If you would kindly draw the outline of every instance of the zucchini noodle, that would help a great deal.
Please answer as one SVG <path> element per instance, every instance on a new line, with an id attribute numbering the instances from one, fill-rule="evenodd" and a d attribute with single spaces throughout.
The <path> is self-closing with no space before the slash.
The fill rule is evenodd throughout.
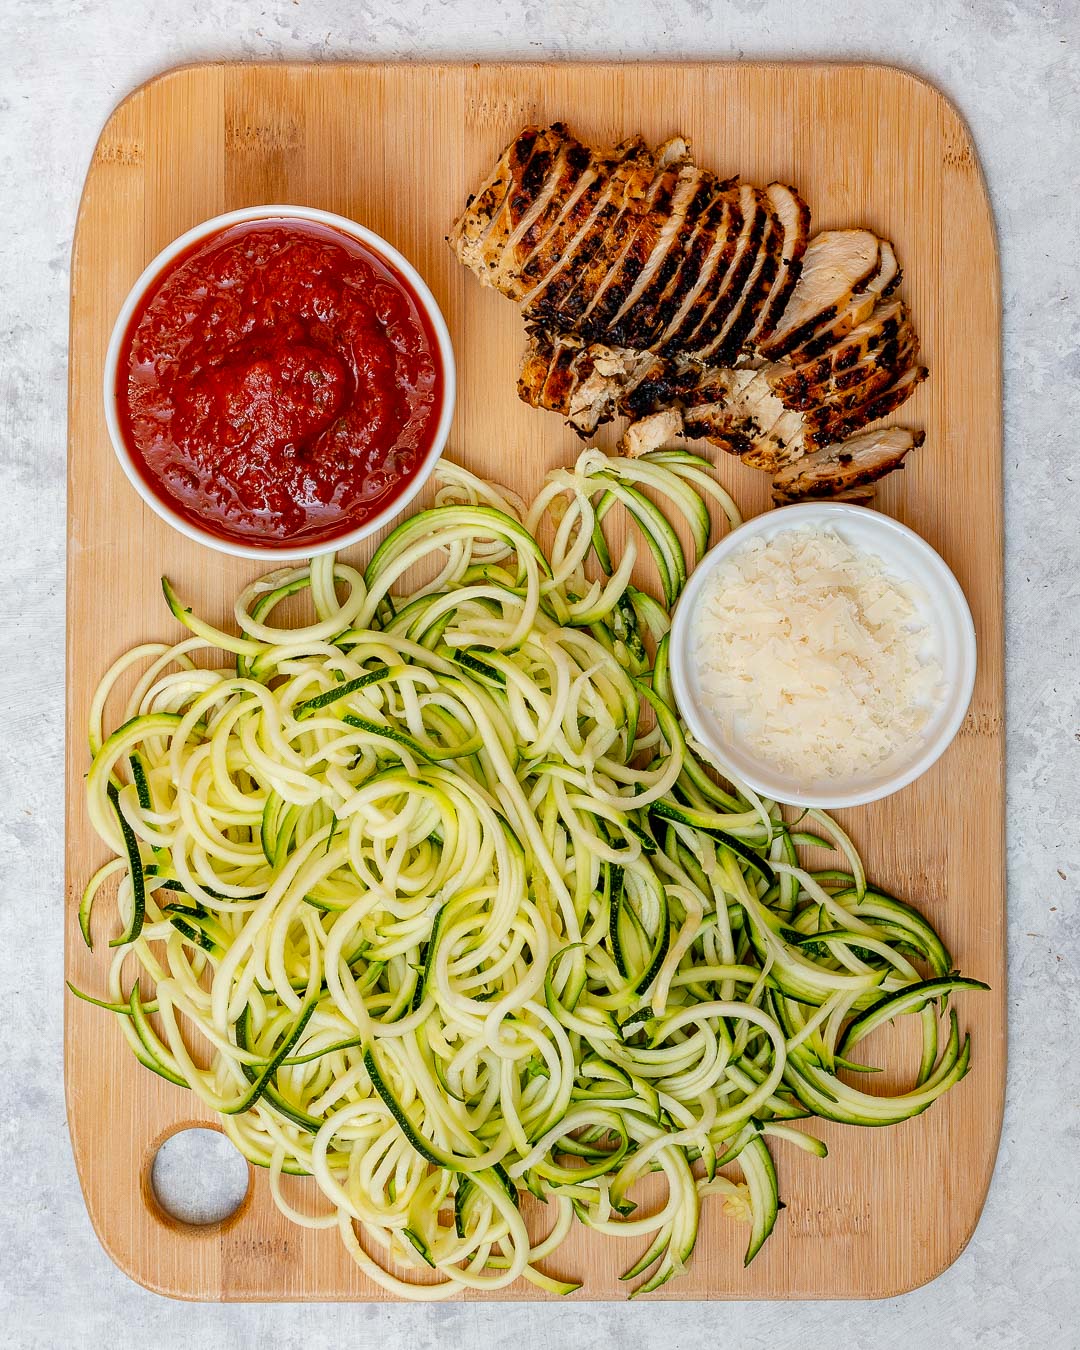
<path id="1" fill-rule="evenodd" d="M 671 450 L 628 460 L 587 449 L 572 468 L 553 471 L 532 506 L 446 462 L 434 507 L 409 518 L 379 546 L 364 572 L 328 555 L 257 579 L 235 601 L 236 635 L 201 621 L 163 584 L 185 640 L 137 647 L 108 671 L 92 704 L 87 802 L 94 827 L 113 856 L 91 877 L 78 917 L 89 944 L 95 900 L 115 887 L 113 954 L 100 1004 L 112 1012 L 140 1063 L 201 1099 L 249 1161 L 267 1169 L 274 1199 L 295 1224 L 335 1229 L 361 1271 L 390 1293 L 425 1300 L 527 1280 L 558 1294 L 580 1286 L 544 1269 L 575 1224 L 645 1242 L 625 1276 L 646 1293 L 686 1269 L 706 1196 L 749 1224 L 748 1262 L 771 1233 L 779 1206 L 772 1149 L 778 1141 L 825 1156 L 825 1145 L 786 1123 L 809 1115 L 861 1125 L 885 1125 L 919 1113 L 967 1073 L 970 1052 L 953 1012 L 941 1042 L 940 1013 L 953 990 L 985 986 L 957 977 L 941 940 L 914 910 L 868 885 L 851 841 L 818 811 L 809 834 L 739 784 L 720 785 L 680 728 L 666 675 L 668 613 L 710 538 L 710 504 L 735 525 L 739 512 L 699 457 Z M 922 1019 L 922 1060 L 911 1090 L 882 1097 L 850 1083 L 871 1069 L 847 1056 L 878 1025 L 909 1012 Z M 662 602 L 630 584 L 640 540 L 656 560 Z M 805 871 L 798 845 L 839 845 L 845 870 Z M 283 1174 L 313 1176 L 317 1188 L 299 1210 L 282 1194 Z M 604 529 L 614 511 L 632 527 L 617 562 Z M 546 1204 L 547 1236 L 529 1235 L 528 1194 Z M 279 605 L 309 600 L 311 622 L 285 624 Z M 105 708 L 125 704 L 110 733 Z M 431 579 L 407 587 L 419 564 Z"/>

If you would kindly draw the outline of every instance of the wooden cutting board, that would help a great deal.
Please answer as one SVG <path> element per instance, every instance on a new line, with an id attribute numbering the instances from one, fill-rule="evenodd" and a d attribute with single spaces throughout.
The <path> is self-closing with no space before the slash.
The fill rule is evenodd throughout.
<path id="1" fill-rule="evenodd" d="M 914 527 L 945 555 L 968 595 L 978 631 L 980 670 L 972 708 L 954 746 L 928 775 L 898 796 L 844 815 L 878 883 L 927 910 L 965 972 L 993 983 L 993 992 L 961 1000 L 961 1018 L 974 1035 L 974 1070 L 924 1116 L 887 1131 L 824 1126 L 828 1160 L 778 1149 L 785 1204 L 774 1236 L 748 1271 L 741 1267 L 746 1230 L 709 1204 L 690 1274 L 664 1288 L 661 1297 L 877 1297 L 898 1294 L 932 1278 L 957 1257 L 975 1228 L 992 1172 L 1002 1114 L 1005 1065 L 1005 947 L 1000 319 L 999 277 L 992 221 L 976 155 L 962 119 L 934 89 L 903 71 L 867 65 L 617 65 L 421 66 L 236 64 L 179 68 L 135 91 L 108 120 L 89 170 L 75 238 L 72 270 L 68 554 L 67 975 L 82 988 L 102 990 L 107 957 L 86 952 L 75 917 L 85 877 L 104 855 L 84 812 L 85 722 L 91 691 L 111 660 L 138 640 L 177 636 L 157 583 L 165 572 L 201 614 L 224 620 L 236 592 L 257 568 L 188 543 L 144 507 L 119 470 L 106 436 L 100 388 L 108 332 L 129 286 L 152 256 L 185 229 L 224 210 L 260 203 L 306 204 L 342 213 L 380 232 L 417 264 L 446 314 L 458 355 L 460 390 L 450 454 L 528 494 L 547 468 L 573 457 L 580 445 L 555 416 L 525 408 L 514 395 L 523 331 L 514 306 L 478 285 L 442 242 L 450 221 L 511 136 L 526 122 L 565 119 L 586 139 L 609 143 L 637 130 L 655 142 L 678 131 L 691 138 L 699 163 L 761 184 L 777 177 L 797 184 L 813 208 L 815 227 L 866 224 L 895 241 L 931 378 L 901 412 L 904 423 L 927 427 L 926 446 L 882 490 L 878 505 Z M 71 1137 L 89 1212 L 105 1249 L 135 1280 L 163 1293 L 197 1299 L 381 1299 L 350 1262 L 334 1233 L 299 1230 L 279 1215 L 258 1172 L 237 1215 L 204 1231 L 165 1218 L 147 1180 L 156 1147 L 178 1127 L 207 1118 L 191 1096 L 138 1066 L 109 1016 L 69 997 L 66 1016 L 66 1079 Z M 637 1245 L 576 1234 L 553 1262 L 557 1274 L 585 1276 L 579 1299 L 623 1297 L 617 1274 L 637 1256 Z M 718 470 L 747 515 L 765 509 L 767 478 L 721 455 Z M 536 1297 L 532 1286 L 517 1285 L 505 1297 Z"/>

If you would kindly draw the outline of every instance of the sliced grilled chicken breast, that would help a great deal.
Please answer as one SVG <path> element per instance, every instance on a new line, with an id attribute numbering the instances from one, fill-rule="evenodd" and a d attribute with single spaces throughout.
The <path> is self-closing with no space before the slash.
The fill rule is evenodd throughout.
<path id="1" fill-rule="evenodd" d="M 815 427 L 862 406 L 894 383 L 901 373 L 917 363 L 917 342 L 913 330 L 907 329 L 901 340 L 894 342 L 859 366 L 844 372 L 849 381 L 842 389 L 831 384 L 815 391 L 810 405 L 803 410 L 806 414 L 808 426 Z"/>
<path id="2" fill-rule="evenodd" d="M 651 354 L 584 343 L 574 335 L 551 335 L 542 329 L 531 334 L 518 382 L 518 392 L 523 401 L 561 414 L 579 435 L 588 436 L 617 413 L 620 398 L 647 372 L 654 360 Z"/>
<path id="3" fill-rule="evenodd" d="M 532 330 L 518 385 L 524 401 L 558 412 L 583 436 L 618 414 L 631 420 L 622 446 L 636 454 L 679 433 L 706 439 L 790 485 L 802 468 L 822 492 L 867 495 L 877 470 L 897 447 L 865 430 L 900 406 L 926 376 L 909 313 L 893 294 L 902 276 L 892 245 L 866 229 L 826 230 L 810 238 L 810 210 L 794 188 L 776 181 L 764 189 L 720 178 L 695 164 L 686 141 L 676 136 L 653 151 L 637 136 L 606 152 L 593 150 L 557 124 L 526 128 L 509 146 L 451 231 L 448 243 L 484 282 L 517 300 Z M 854 476 L 836 445 L 857 441 L 858 474 Z"/>
<path id="4" fill-rule="evenodd" d="M 848 372 L 897 340 L 904 325 L 910 327 L 906 309 L 898 299 L 877 303 L 870 317 L 816 357 L 797 365 L 790 365 L 790 369 L 776 380 L 774 387 L 778 395 L 792 406 L 811 406 L 816 391 L 847 381 Z"/>
<path id="5" fill-rule="evenodd" d="M 703 362 L 727 365 L 733 364 L 741 352 L 746 336 L 754 326 L 761 311 L 768 299 L 780 265 L 783 247 L 783 226 L 766 193 L 762 196 L 762 206 L 767 217 L 756 260 L 747 277 L 740 296 L 714 339 L 696 353 Z"/>
<path id="6" fill-rule="evenodd" d="M 560 306 L 558 321 L 587 338 L 590 330 L 590 317 L 605 292 L 613 285 L 626 290 L 627 284 L 619 280 L 625 267 L 632 276 L 639 274 L 654 253 L 671 210 L 673 198 L 679 184 L 680 167 L 668 165 L 657 170 L 642 199 L 630 198 L 610 225 L 602 243 L 582 270 L 574 289 Z M 606 327 L 593 322 L 592 329 L 607 338 Z"/>
<path id="7" fill-rule="evenodd" d="M 633 138 L 603 156 L 595 155 L 566 206 L 543 238 L 538 241 L 528 259 L 522 264 L 516 284 L 514 298 L 521 304 L 545 281 L 548 276 L 563 264 L 567 256 L 578 244 L 593 219 L 602 199 L 606 199 L 612 174 L 616 173 L 627 156 L 640 151 L 641 138 Z"/>
<path id="8" fill-rule="evenodd" d="M 878 300 L 869 317 L 850 331 L 827 351 L 825 356 L 834 375 L 857 364 L 897 336 L 902 325 L 910 323 L 910 315 L 905 305 L 898 299 Z"/>
<path id="9" fill-rule="evenodd" d="M 493 213 L 491 226 L 478 242 L 477 249 L 479 263 L 487 274 L 486 284 L 498 286 L 497 273 L 508 251 L 508 246 L 526 223 L 534 207 L 546 200 L 548 182 L 568 147 L 564 128 L 559 124 L 538 131 L 534 140 L 531 153 L 520 169 L 512 162 L 508 189 L 499 208 Z"/>
<path id="10" fill-rule="evenodd" d="M 656 217 L 658 232 L 653 249 L 641 265 L 636 252 L 628 250 L 612 273 L 607 284 L 600 289 L 580 325 L 583 336 L 602 335 L 607 339 L 624 343 L 628 336 L 636 336 L 634 325 L 645 311 L 645 297 L 658 281 L 661 293 L 671 276 L 669 271 L 661 281 L 667 258 L 678 260 L 683 251 L 683 230 L 688 221 L 696 218 L 695 205 L 703 179 L 702 171 L 691 162 L 684 160 L 668 167 L 664 173 L 665 180 L 674 171 L 674 180 L 669 194 L 661 189 L 657 200 L 649 207 Z"/>
<path id="11" fill-rule="evenodd" d="M 544 183 L 532 195 L 528 208 L 499 248 L 495 247 L 495 230 L 489 234 L 482 251 L 488 268 L 489 282 L 514 299 L 522 285 L 521 271 L 539 243 L 575 198 L 592 164 L 592 152 L 567 133 L 556 153 Z M 528 196 L 528 183 L 534 166 L 531 161 L 523 179 L 521 195 Z"/>
<path id="12" fill-rule="evenodd" d="M 846 439 L 863 428 L 892 414 L 913 394 L 918 385 L 928 377 L 929 371 L 925 366 L 909 366 L 886 388 L 839 419 L 829 423 L 833 440 Z M 820 448 L 825 442 L 819 439 L 814 448 Z"/>
<path id="13" fill-rule="evenodd" d="M 632 205 L 643 198 L 654 175 L 654 163 L 647 146 L 638 138 L 607 177 L 588 218 L 561 258 L 521 301 L 522 312 L 527 319 L 546 323 L 561 329 L 571 329 L 579 305 L 568 303 L 592 258 L 605 246 L 611 229 L 627 207 L 637 215 L 640 208 Z M 561 313 L 566 302 L 566 315 Z"/>

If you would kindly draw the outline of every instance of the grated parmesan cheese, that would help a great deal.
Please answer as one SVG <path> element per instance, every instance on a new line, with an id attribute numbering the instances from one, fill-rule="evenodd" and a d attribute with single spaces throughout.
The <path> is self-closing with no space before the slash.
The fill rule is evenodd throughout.
<path id="1" fill-rule="evenodd" d="M 920 735 L 941 695 L 942 672 L 924 616 L 926 600 L 918 586 L 891 576 L 880 558 L 853 548 L 833 529 L 793 528 L 768 539 L 755 538 L 715 568 L 704 589 L 700 606 L 696 654 L 702 698 L 728 738 L 782 773 L 805 781 L 860 776 L 882 767 Z"/>

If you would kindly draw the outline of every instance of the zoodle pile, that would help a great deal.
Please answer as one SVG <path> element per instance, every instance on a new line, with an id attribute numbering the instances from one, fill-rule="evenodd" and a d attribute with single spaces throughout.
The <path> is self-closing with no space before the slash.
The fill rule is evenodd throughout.
<path id="1" fill-rule="evenodd" d="M 573 468 L 553 471 L 531 505 L 445 461 L 435 506 L 406 520 L 378 549 L 363 573 L 327 554 L 256 580 L 235 601 L 236 636 L 201 621 L 164 582 L 166 600 L 190 636 L 134 648 L 106 674 L 91 708 L 88 811 L 113 857 L 89 881 L 79 918 L 89 944 L 94 900 L 114 880 L 118 928 L 102 997 L 141 1064 L 200 1097 L 251 1163 L 267 1168 L 276 1202 L 299 1225 L 335 1229 L 362 1271 L 392 1293 L 428 1300 L 525 1279 L 556 1293 L 577 1289 L 556 1252 L 576 1221 L 603 1234 L 640 1240 L 625 1277 L 647 1293 L 686 1269 L 707 1196 L 749 1224 L 748 1263 L 773 1229 L 779 1207 L 773 1148 L 793 1145 L 824 1157 L 825 1145 L 790 1122 L 809 1116 L 874 1127 L 920 1113 L 967 1073 L 970 1048 L 945 1000 L 956 989 L 986 987 L 957 977 L 939 936 L 915 910 L 869 885 L 850 839 L 817 810 L 787 822 L 778 805 L 715 777 L 675 714 L 666 662 L 669 613 L 710 536 L 710 499 L 734 525 L 739 513 L 698 456 L 669 450 L 630 460 L 586 449 Z M 909 1012 L 921 1019 L 922 1057 L 911 1089 L 889 1097 L 867 1092 L 859 1045 L 877 1026 Z M 282 1174 L 311 1174 L 319 1204 L 301 1213 L 283 1195 Z M 631 585 L 640 538 L 656 559 L 660 598 Z M 798 861 L 801 844 L 839 849 L 841 866 L 811 873 Z M 542 1239 L 526 1229 L 529 1194 L 546 1203 Z M 280 607 L 294 596 L 309 606 L 309 623 L 284 623 Z M 629 528 L 619 558 L 608 541 L 614 510 Z M 124 704 L 115 731 L 103 727 L 108 703 Z M 683 518 L 692 542 L 688 557 L 671 521 Z"/>

